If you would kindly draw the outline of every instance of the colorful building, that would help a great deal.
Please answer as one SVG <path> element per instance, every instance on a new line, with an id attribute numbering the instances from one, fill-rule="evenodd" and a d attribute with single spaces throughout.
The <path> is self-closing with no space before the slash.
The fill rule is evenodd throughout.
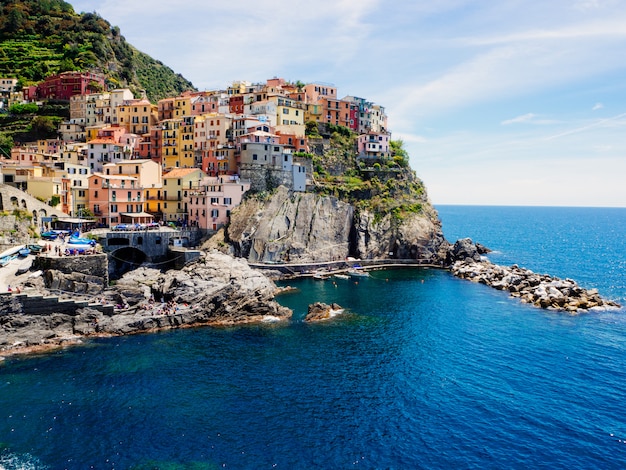
<path id="1" fill-rule="evenodd" d="M 43 82 L 38 85 L 36 95 L 37 99 L 48 99 L 69 100 L 72 96 L 77 95 L 94 93 L 98 89 L 104 89 L 105 85 L 104 75 L 90 72 L 81 72 L 70 71 L 47 77 Z"/>
<path id="2" fill-rule="evenodd" d="M 161 218 L 164 222 L 187 223 L 187 217 L 188 211 L 186 198 L 190 190 L 207 176 L 201 169 L 195 168 L 175 168 L 163 175 L 163 182 L 162 191 L 160 195 L 160 201 L 162 204 L 160 212 Z M 150 191 L 149 195 L 153 195 L 153 191 Z"/>
<path id="3" fill-rule="evenodd" d="M 214 177 L 208 176 L 197 182 L 187 193 L 185 197 L 185 202 L 187 209 L 187 219 L 190 225 L 199 227 L 201 229 L 215 231 L 228 222 L 232 209 L 240 204 L 243 196 L 250 188 L 250 182 L 240 180 L 238 176 L 220 176 Z"/>

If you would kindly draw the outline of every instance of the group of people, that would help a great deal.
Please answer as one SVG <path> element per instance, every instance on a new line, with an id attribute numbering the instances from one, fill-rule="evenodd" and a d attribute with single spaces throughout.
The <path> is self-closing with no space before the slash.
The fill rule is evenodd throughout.
<path id="1" fill-rule="evenodd" d="M 86 255 L 95 253 L 95 248 L 75 248 L 70 245 L 65 246 L 54 244 L 54 252 L 56 256 L 63 256 Z M 52 252 L 53 248 L 52 244 L 47 243 L 44 247 L 46 252 Z"/>
<path id="2" fill-rule="evenodd" d="M 171 300 L 166 302 L 162 297 L 161 302 L 156 302 L 152 295 L 151 298 L 146 302 L 138 306 L 140 307 L 138 308 L 159 314 L 164 315 L 170 315 L 174 314 L 179 311 L 181 307 L 185 308 L 189 307 L 187 303 L 183 303 L 182 305 L 178 305 L 177 301 Z"/>

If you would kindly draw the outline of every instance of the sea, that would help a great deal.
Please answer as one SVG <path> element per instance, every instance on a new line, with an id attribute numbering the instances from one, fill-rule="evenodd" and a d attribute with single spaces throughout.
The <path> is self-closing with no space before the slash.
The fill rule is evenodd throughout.
<path id="1" fill-rule="evenodd" d="M 454 277 L 438 268 L 374 271 L 369 278 L 288 281 L 297 290 L 278 299 L 294 311 L 293 321 L 252 326 L 192 329 L 89 341 L 75 347 L 31 357 L 9 357 L 0 363 L 0 469 L 626 469 L 626 310 L 621 308 L 571 315 L 525 305 L 501 291 Z M 626 208 L 596 208 L 437 206 L 447 240 L 469 237 L 493 250 L 488 259 L 502 265 L 516 264 L 540 273 L 573 279 L 586 288 L 597 288 L 602 296 L 626 305 Z M 345 310 L 328 321 L 312 325 L 302 322 L 310 302 L 337 302 Z"/>

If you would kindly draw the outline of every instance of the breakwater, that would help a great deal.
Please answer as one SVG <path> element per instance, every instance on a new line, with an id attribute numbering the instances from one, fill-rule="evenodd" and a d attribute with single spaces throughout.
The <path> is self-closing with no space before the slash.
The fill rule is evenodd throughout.
<path id="1" fill-rule="evenodd" d="M 572 313 L 595 308 L 620 307 L 617 303 L 602 298 L 596 289 L 584 289 L 571 279 L 562 279 L 545 274 L 538 274 L 528 269 L 520 268 L 517 264 L 509 267 L 500 266 L 487 261 L 479 261 L 467 260 L 454 263 L 451 268 L 451 272 L 457 277 L 484 284 L 496 289 L 508 291 L 512 297 L 519 298 L 522 302 L 532 304 L 540 308 L 566 311 Z"/>

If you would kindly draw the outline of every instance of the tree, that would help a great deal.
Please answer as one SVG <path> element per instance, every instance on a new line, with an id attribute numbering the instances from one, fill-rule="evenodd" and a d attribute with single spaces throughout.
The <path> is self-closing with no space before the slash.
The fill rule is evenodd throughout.
<path id="1" fill-rule="evenodd" d="M 31 123 L 31 127 L 30 131 L 35 134 L 41 138 L 53 138 L 57 136 L 57 123 L 55 122 L 60 119 L 54 119 L 48 116 L 36 116 Z"/>
<path id="2" fill-rule="evenodd" d="M 10 158 L 11 149 L 13 148 L 14 144 L 13 138 L 11 136 L 4 133 L 0 133 L 0 158 L 4 157 L 5 158 Z"/>
<path id="3" fill-rule="evenodd" d="M 87 87 L 91 93 L 99 93 L 103 91 L 104 87 L 99 83 L 95 81 L 90 81 Z"/>
<path id="4" fill-rule="evenodd" d="M 391 153 L 393 154 L 393 158 L 396 163 L 402 167 L 407 167 L 409 162 L 409 156 L 407 151 L 403 148 L 404 142 L 400 139 L 396 140 L 391 140 L 390 145 Z"/>
<path id="5" fill-rule="evenodd" d="M 23 27 L 24 23 L 24 16 L 22 12 L 17 8 L 12 8 L 8 14 L 5 26 L 5 30 L 10 33 L 17 33 Z"/>

